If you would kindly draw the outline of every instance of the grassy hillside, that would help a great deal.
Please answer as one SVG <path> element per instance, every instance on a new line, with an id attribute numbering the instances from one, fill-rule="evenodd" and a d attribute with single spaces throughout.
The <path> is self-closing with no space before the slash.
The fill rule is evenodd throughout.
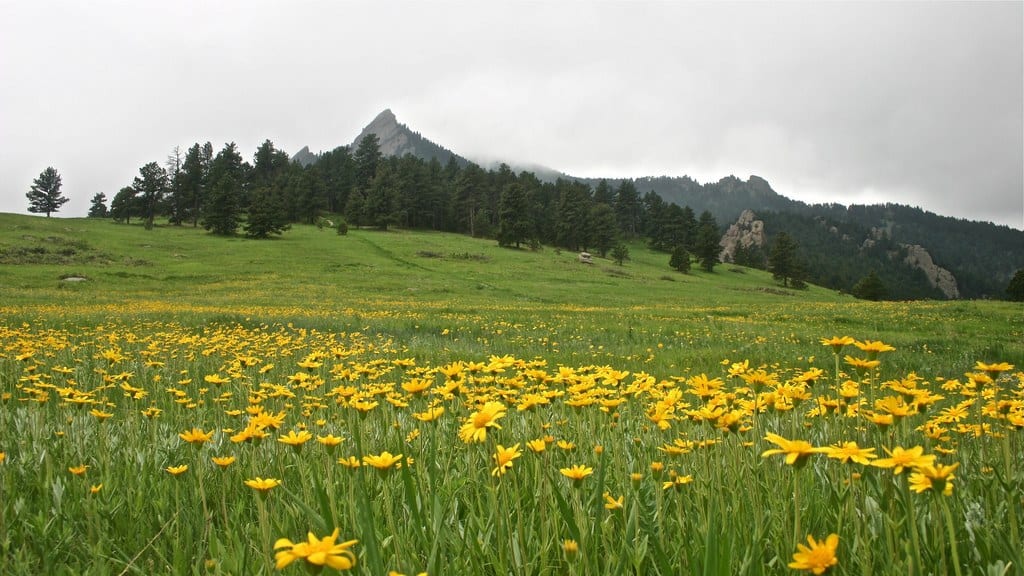
<path id="1" fill-rule="evenodd" d="M 0 215 L 0 574 L 256 574 L 318 573 L 324 563 L 353 574 L 791 574 L 790 567 L 813 573 L 860 574 L 1008 574 L 1021 565 L 1020 522 L 1024 517 L 1024 385 L 1021 307 L 1005 302 L 864 303 L 823 289 L 781 290 L 766 273 L 730 267 L 682 276 L 669 270 L 666 256 L 633 244 L 629 263 L 582 265 L 573 253 L 501 249 L 491 242 L 444 234 L 355 230 L 346 236 L 302 226 L 273 241 L 216 238 L 193 228 L 120 226 L 107 222 Z"/>
<path id="2" fill-rule="evenodd" d="M 278 322 L 337 330 L 366 330 L 389 334 L 417 354 L 480 357 L 501 352 L 574 364 L 593 353 L 627 369 L 680 366 L 704 370 L 724 359 L 743 355 L 765 363 L 784 355 L 804 356 L 820 337 L 843 333 L 890 342 L 928 355 L 906 355 L 906 368 L 921 369 L 936 354 L 944 355 L 954 370 L 967 370 L 977 358 L 995 358 L 1024 364 L 1024 353 L 1017 346 L 1024 328 L 1019 306 L 992 302 L 867 303 L 814 286 L 804 291 L 784 290 L 762 271 L 721 264 L 713 273 L 678 274 L 667 266 L 668 256 L 634 243 L 624 267 L 598 258 L 592 266 L 580 264 L 574 254 L 549 248 L 536 252 L 500 248 L 492 241 L 432 232 L 352 230 L 346 237 L 311 226 L 297 226 L 277 239 L 266 241 L 216 237 L 189 227 L 159 226 L 153 230 L 90 219 L 58 219 L 0 214 L 0 299 L 5 318 L 53 322 L 87 320 L 172 317 L 189 325 L 222 319 L 244 322 Z M 79 283 L 60 280 L 70 275 L 87 279 Z"/>

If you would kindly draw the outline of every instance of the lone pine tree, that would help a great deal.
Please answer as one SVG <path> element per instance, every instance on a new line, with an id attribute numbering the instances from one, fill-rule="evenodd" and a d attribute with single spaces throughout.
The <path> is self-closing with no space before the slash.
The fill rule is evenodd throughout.
<path id="1" fill-rule="evenodd" d="M 48 218 L 52 212 L 57 212 L 69 199 L 61 194 L 62 178 L 54 167 L 48 167 L 34 180 L 29 192 L 26 195 L 29 201 L 29 213 L 45 213 Z"/>

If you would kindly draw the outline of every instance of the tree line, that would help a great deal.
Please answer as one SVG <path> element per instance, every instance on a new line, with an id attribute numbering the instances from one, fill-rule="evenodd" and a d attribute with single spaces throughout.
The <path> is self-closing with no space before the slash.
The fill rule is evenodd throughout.
<path id="1" fill-rule="evenodd" d="M 669 253 L 679 247 L 693 255 L 707 271 L 718 262 L 720 227 L 709 211 L 696 216 L 691 208 L 665 202 L 653 190 L 642 196 L 631 181 L 623 181 L 614 188 L 604 180 L 593 186 L 569 178 L 544 183 L 531 172 L 514 173 L 506 164 L 489 170 L 471 162 L 462 167 L 453 156 L 444 166 L 435 158 L 426 161 L 414 156 L 384 157 L 375 134 L 363 137 L 355 151 L 346 145 L 321 154 L 309 165 L 293 162 L 269 140 L 258 146 L 251 164 L 243 159 L 234 143 L 228 143 L 215 155 L 211 143 L 195 144 L 183 154 L 176 148 L 163 165 L 153 161 L 142 166 L 131 184 L 122 188 L 107 205 L 104 193 L 93 196 L 89 215 L 129 224 L 133 218 L 151 228 L 156 217 L 165 217 L 173 225 L 201 226 L 217 235 L 235 235 L 241 229 L 248 237 L 264 238 L 284 232 L 293 223 L 317 223 L 325 214 L 340 221 L 335 225 L 385 229 L 395 227 L 453 232 L 497 240 L 501 246 L 536 248 L 547 244 L 573 251 L 592 251 L 604 257 L 625 240 L 646 239 L 652 248 Z"/>

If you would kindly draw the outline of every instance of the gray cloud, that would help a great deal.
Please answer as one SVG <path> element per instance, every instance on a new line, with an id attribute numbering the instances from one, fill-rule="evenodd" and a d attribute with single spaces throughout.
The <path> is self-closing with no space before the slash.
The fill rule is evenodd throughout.
<path id="1" fill-rule="evenodd" d="M 464 155 L 542 164 L 574 174 L 591 176 L 690 175 L 705 182 L 730 174 L 763 176 L 784 195 L 810 201 L 899 202 L 958 217 L 990 220 L 1024 229 L 1024 41 L 1022 3 L 937 3 L 393 2 L 363 3 L 279 2 L 79 3 L 0 0 L 0 211 L 24 212 L 29 183 L 48 164 L 59 168 L 71 201 L 62 214 L 83 215 L 94 192 L 113 194 L 132 179 L 140 166 L 196 141 L 236 142 L 248 157 L 265 137 L 292 153 L 304 144 L 321 151 L 349 142 L 377 112 L 388 106 L 414 130 Z"/>

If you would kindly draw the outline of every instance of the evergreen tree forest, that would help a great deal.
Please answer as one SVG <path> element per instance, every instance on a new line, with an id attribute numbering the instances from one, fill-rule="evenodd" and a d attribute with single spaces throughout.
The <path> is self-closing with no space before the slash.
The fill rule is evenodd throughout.
<path id="1" fill-rule="evenodd" d="M 119 223 L 141 222 L 151 227 L 154 217 L 164 217 L 171 225 L 202 227 L 214 235 L 265 238 L 284 233 L 292 223 L 315 224 L 327 218 L 337 230 L 353 228 L 434 230 L 494 239 L 504 247 L 533 250 L 545 245 L 573 251 L 588 251 L 605 258 L 625 241 L 645 243 L 656 252 L 686 254 L 704 271 L 713 272 L 719 257 L 723 228 L 717 216 L 729 194 L 718 189 L 744 187 L 743 197 L 781 198 L 762 180 L 753 176 L 747 184 L 732 177 L 703 187 L 703 196 L 722 197 L 720 203 L 699 204 L 699 217 L 692 207 L 671 202 L 655 187 L 659 179 L 584 180 L 566 177 L 544 182 L 529 170 L 516 173 L 505 163 L 491 170 L 451 154 L 443 164 L 438 157 L 384 156 L 376 136 L 370 133 L 354 148 L 345 145 L 316 155 L 313 162 L 294 161 L 267 139 L 247 161 L 233 142 L 216 151 L 211 143 L 195 143 L 183 153 L 176 147 L 162 166 L 153 161 L 139 168 L 139 176 L 112 197 L 109 210 L 95 197 L 89 216 L 108 217 Z M 902 262 L 901 243 L 915 242 L 928 247 L 936 263 L 955 271 L 962 297 L 1004 297 L 1009 275 L 985 274 L 993 258 L 1021 258 L 1012 245 L 1016 230 L 950 219 L 944 222 L 948 237 L 936 240 L 927 219 L 941 218 L 917 209 L 892 205 L 868 207 L 794 203 L 782 211 L 759 212 L 769 236 L 767 247 L 739 247 L 730 264 L 773 270 L 784 284 L 808 282 L 848 292 L 872 272 L 885 285 L 887 299 L 946 298 L 921 271 Z M 998 255 L 976 254 L 971 261 L 966 254 L 969 235 L 998 235 L 1007 251 Z M 799 257 L 796 270 L 778 269 L 789 265 L 778 253 L 773 263 L 768 250 L 781 232 Z M 879 232 L 879 222 L 899 223 Z"/>
<path id="2" fill-rule="evenodd" d="M 424 160 L 414 156 L 386 157 L 380 153 L 376 137 L 371 133 L 353 150 L 345 146 L 320 154 L 315 162 L 305 165 L 292 161 L 268 139 L 258 148 L 249 163 L 231 142 L 215 153 L 211 143 L 194 144 L 183 155 L 176 148 L 163 167 L 153 161 L 140 168 L 140 176 L 114 196 L 110 210 L 94 209 L 93 216 L 109 216 L 117 222 L 130 223 L 133 217 L 149 225 L 155 216 L 164 216 L 171 225 L 203 227 L 216 235 L 242 234 L 261 239 L 285 232 L 292 223 L 314 224 L 323 216 L 343 219 L 348 226 L 386 230 L 393 227 L 451 232 L 496 239 L 503 246 L 534 249 L 544 244 L 574 251 L 592 251 L 604 258 L 623 240 L 644 240 L 667 255 L 682 244 L 700 255 L 705 269 L 712 268 L 718 252 L 717 242 L 721 232 L 715 219 L 706 212 L 699 223 L 690 208 L 666 203 L 650 194 L 643 198 L 628 180 L 614 187 L 603 181 L 596 186 L 568 178 L 544 183 L 531 172 L 514 173 L 506 164 L 489 171 L 474 163 L 459 163 L 453 156 L 444 166 L 435 158 Z M 703 239 L 703 252 L 696 251 L 698 238 Z"/>

